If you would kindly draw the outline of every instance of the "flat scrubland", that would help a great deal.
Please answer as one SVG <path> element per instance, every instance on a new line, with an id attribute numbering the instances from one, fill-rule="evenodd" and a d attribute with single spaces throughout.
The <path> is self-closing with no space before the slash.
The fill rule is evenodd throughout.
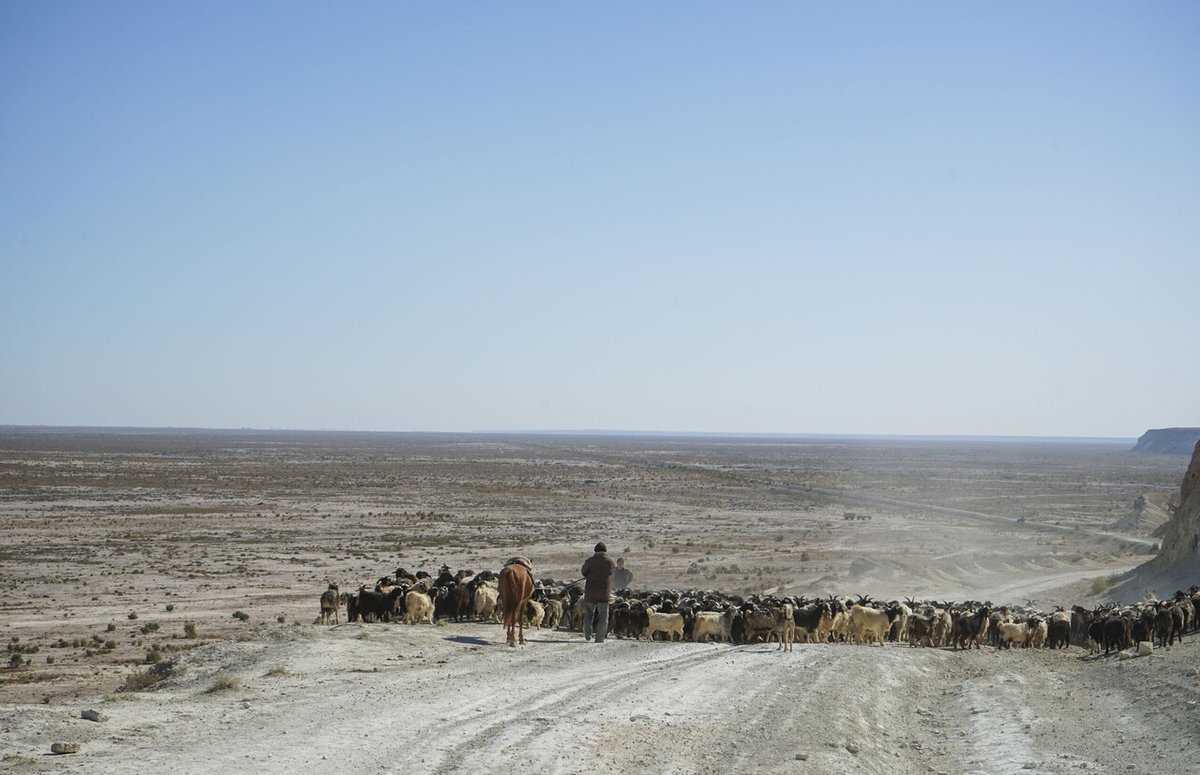
<path id="1" fill-rule="evenodd" d="M 20 771 L 487 772 L 517 761 L 535 771 L 581 772 L 605 765 L 659 772 L 944 772 L 1191 771 L 1199 726 L 1196 641 L 1139 660 L 1092 659 L 1084 650 L 962 653 L 897 646 L 799 645 L 788 655 L 769 647 L 615 641 L 596 646 L 567 631 L 535 632 L 525 648 L 507 650 L 496 624 L 314 626 L 319 593 L 332 581 L 349 591 L 396 570 L 496 569 L 514 553 L 531 557 L 538 577 L 571 580 L 599 539 L 635 572 L 634 587 L 955 600 L 1096 605 L 1108 578 L 1149 558 L 1155 538 L 1110 530 L 1141 495 L 1162 503 L 1177 491 L 1188 460 L 1178 456 L 1130 455 L 1129 444 L 1092 442 L 304 433 L 9 428 L 0 431 L 0 578 L 6 599 L 1 633 L 8 649 L 0 680 L 0 767 Z M 80 742 L 80 754 L 48 756 L 56 741 Z M 100 724 L 78 718 L 89 707 L 111 717 Z"/>

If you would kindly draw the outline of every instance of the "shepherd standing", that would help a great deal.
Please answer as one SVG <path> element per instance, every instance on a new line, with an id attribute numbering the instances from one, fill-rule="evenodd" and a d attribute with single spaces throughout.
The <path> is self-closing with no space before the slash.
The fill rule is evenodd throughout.
<path id="1" fill-rule="evenodd" d="M 584 600 L 584 619 L 583 628 L 585 640 L 591 640 L 595 635 L 595 642 L 600 643 L 605 640 L 608 626 L 608 613 L 612 590 L 613 561 L 607 556 L 605 543 L 601 542 L 595 545 L 594 554 L 585 561 L 581 568 L 581 574 L 585 581 Z"/>
<path id="2" fill-rule="evenodd" d="M 613 585 L 614 589 L 619 590 L 629 589 L 632 583 L 633 577 L 633 573 L 624 566 L 624 558 L 618 558 L 616 561 L 616 568 L 613 575 Z"/>

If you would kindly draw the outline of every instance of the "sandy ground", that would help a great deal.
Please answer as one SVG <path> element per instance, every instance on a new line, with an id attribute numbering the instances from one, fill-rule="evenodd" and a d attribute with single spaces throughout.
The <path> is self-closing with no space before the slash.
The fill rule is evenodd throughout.
<path id="1" fill-rule="evenodd" d="M 442 437 L 12 431 L 0 434 L 0 520 L 6 537 L 0 567 L 7 603 L 2 636 L 25 662 L 0 672 L 0 769 L 18 772 L 492 772 L 514 764 L 533 771 L 578 772 L 604 767 L 655 772 L 1194 772 L 1200 692 L 1196 639 L 1135 660 L 1093 659 L 1082 650 L 1000 652 L 802 644 L 789 654 L 767 647 L 621 641 L 592 644 L 567 631 L 535 631 L 524 648 L 506 649 L 496 624 L 314 626 L 316 598 L 330 579 L 348 589 L 404 567 L 493 567 L 518 550 L 533 557 L 539 577 L 572 578 L 597 537 L 628 558 L 638 587 L 822 593 L 1093 605 L 1104 579 L 1146 559 L 1151 538 L 1108 530 L 1141 494 L 1164 498 L 1177 489 L 1186 459 L 1131 455 L 1117 445 L 667 439 Z M 154 659 L 173 671 L 146 691 L 117 692 Z M 78 742 L 78 754 L 51 756 L 53 742 Z M 80 719 L 87 708 L 106 714 L 106 722 Z"/>
<path id="2" fill-rule="evenodd" d="M 1196 668 L 1200 640 L 1135 660 L 1089 659 L 1078 650 L 1012 652 L 806 645 L 784 654 L 771 647 L 613 640 L 596 645 L 564 632 L 539 632 L 515 651 L 501 644 L 497 625 L 352 625 L 334 629 L 263 624 L 241 639 L 206 645 L 182 658 L 178 673 L 151 692 L 98 696 L 82 702 L 2 708 L 0 722 L 9 756 L 4 764 L 20 772 L 493 772 L 515 763 L 532 772 L 650 771 L 679 773 L 754 772 L 1006 773 L 1019 772 L 1192 772 L 1198 724 Z M 51 741 L 79 741 L 82 753 L 72 756 L 47 756 Z M 81 720 L 78 713 L 91 707 L 110 717 L 104 723 Z"/>

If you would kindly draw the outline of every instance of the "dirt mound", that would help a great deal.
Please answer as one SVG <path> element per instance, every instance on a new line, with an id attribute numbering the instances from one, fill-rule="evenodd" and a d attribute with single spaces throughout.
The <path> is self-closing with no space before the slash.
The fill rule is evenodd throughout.
<path id="1" fill-rule="evenodd" d="M 1146 493 L 1136 498 L 1127 514 L 1109 525 L 1110 530 L 1146 535 L 1155 535 L 1162 528 L 1168 523 L 1172 509 L 1177 506 L 1172 496 L 1165 496 L 1159 493 Z"/>

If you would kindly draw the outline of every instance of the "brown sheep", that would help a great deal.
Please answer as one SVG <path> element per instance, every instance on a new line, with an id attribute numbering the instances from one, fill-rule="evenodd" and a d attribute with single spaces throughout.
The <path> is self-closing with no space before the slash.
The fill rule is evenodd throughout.
<path id="1" fill-rule="evenodd" d="M 794 608 L 792 603 L 785 603 L 780 606 L 772 609 L 775 633 L 779 639 L 779 650 L 792 651 L 795 638 Z"/>
<path id="2" fill-rule="evenodd" d="M 331 617 L 335 624 L 339 623 L 338 615 L 339 603 L 340 599 L 337 584 L 331 583 L 326 591 L 321 594 L 319 603 L 320 611 L 320 622 L 327 625 Z"/>
<path id="3" fill-rule="evenodd" d="M 561 621 L 563 613 L 563 608 L 562 601 L 553 598 L 549 598 L 544 601 L 543 606 L 545 610 L 545 614 L 543 624 L 547 629 L 557 629 Z"/>
<path id="4" fill-rule="evenodd" d="M 545 617 L 545 609 L 543 605 L 537 601 L 531 599 L 526 601 L 526 605 L 524 613 L 525 621 L 525 626 L 536 629 L 540 629 Z"/>

